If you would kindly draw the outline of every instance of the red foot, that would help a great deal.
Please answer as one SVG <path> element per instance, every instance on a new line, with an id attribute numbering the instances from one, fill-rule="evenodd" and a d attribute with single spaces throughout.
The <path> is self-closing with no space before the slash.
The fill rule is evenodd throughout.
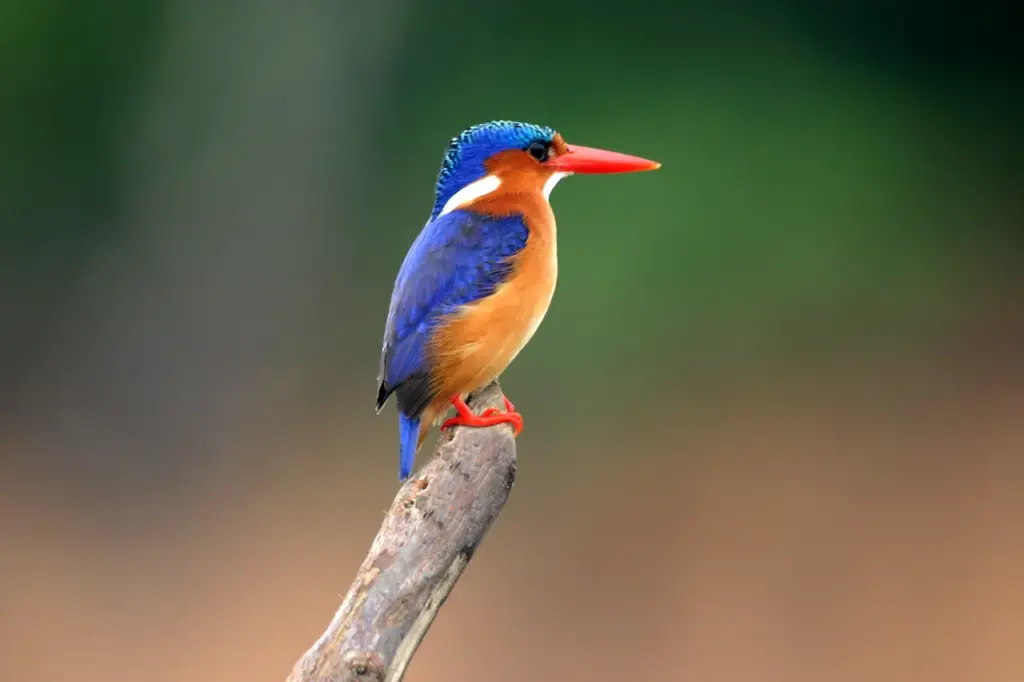
<path id="1" fill-rule="evenodd" d="M 443 431 L 454 426 L 485 427 L 503 423 L 508 423 L 512 425 L 514 430 L 514 435 L 518 436 L 523 428 L 523 420 L 521 415 L 515 411 L 514 405 L 506 397 L 504 400 L 506 411 L 502 412 L 494 408 L 489 408 L 479 415 L 473 414 L 468 406 L 460 396 L 454 396 L 451 401 L 456 410 L 458 415 L 445 421 L 440 428 Z"/>

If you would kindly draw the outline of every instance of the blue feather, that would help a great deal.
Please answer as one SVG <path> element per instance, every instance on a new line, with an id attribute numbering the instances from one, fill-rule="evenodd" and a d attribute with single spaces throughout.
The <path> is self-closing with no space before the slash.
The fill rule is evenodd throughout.
<path id="1" fill-rule="evenodd" d="M 386 327 L 382 358 L 381 379 L 386 395 L 416 376 L 429 376 L 431 368 L 427 366 L 426 348 L 434 329 L 445 316 L 468 304 L 489 296 L 507 278 L 511 270 L 510 258 L 526 246 L 528 230 L 522 216 L 492 217 L 460 209 L 428 222 L 409 250 L 397 277 Z M 399 391 L 399 408 L 416 417 L 429 400 L 427 381 L 410 382 L 415 395 L 404 396 Z"/>
<path id="2" fill-rule="evenodd" d="M 418 444 L 420 425 L 420 419 L 399 413 L 399 428 L 400 446 L 399 481 L 404 482 L 411 473 Z"/>

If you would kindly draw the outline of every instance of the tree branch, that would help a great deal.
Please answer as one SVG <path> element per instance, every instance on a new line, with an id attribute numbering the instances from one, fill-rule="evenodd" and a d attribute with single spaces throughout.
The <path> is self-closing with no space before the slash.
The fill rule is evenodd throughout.
<path id="1" fill-rule="evenodd" d="M 509 496 L 516 474 L 516 450 L 511 425 L 504 424 L 487 428 L 456 428 L 441 438 L 435 456 L 400 489 L 350 589 L 326 631 L 295 665 L 287 682 L 400 682 L 412 657 L 442 605 Z M 496 381 L 469 397 L 468 404 L 475 412 L 504 407 L 502 392 Z"/>

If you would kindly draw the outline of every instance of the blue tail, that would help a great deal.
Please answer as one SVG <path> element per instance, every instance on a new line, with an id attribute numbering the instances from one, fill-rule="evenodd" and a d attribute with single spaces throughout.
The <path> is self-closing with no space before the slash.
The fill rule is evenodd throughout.
<path id="1" fill-rule="evenodd" d="M 421 423 L 419 418 L 411 418 L 399 412 L 400 452 L 399 482 L 404 482 L 411 473 L 417 448 Z"/>

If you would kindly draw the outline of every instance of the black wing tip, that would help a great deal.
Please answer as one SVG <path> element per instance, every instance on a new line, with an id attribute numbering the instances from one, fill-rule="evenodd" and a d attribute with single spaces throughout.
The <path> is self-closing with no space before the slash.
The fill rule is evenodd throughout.
<path id="1" fill-rule="evenodd" d="M 380 413 L 387 401 L 392 391 L 390 390 L 383 381 L 379 386 L 376 401 L 376 413 Z"/>
<path id="2" fill-rule="evenodd" d="M 397 405 L 400 412 L 412 418 L 417 418 L 423 411 L 436 394 L 431 388 L 429 376 L 426 372 L 418 371 L 394 386 L 390 386 L 382 379 L 379 385 L 376 401 L 376 411 L 378 415 L 393 392 L 397 398 Z"/>

